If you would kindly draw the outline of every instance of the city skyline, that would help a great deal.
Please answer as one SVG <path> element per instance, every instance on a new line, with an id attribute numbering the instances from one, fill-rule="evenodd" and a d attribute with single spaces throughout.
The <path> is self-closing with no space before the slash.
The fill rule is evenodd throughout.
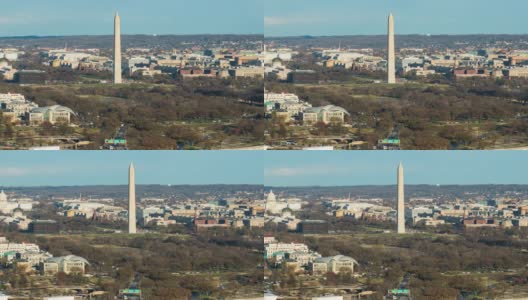
<path id="1" fill-rule="evenodd" d="M 381 155 L 367 151 L 358 151 L 349 156 L 346 152 L 320 152 L 310 151 L 293 153 L 279 152 L 266 152 L 265 159 L 264 186 L 269 187 L 336 186 L 389 185 L 397 185 L 394 176 L 394 165 L 401 161 L 405 166 L 405 173 L 406 185 L 426 184 L 431 185 L 469 185 L 492 184 L 528 184 L 528 180 L 523 179 L 522 173 L 528 166 L 525 151 L 481 151 L 475 152 L 453 151 L 409 151 L 385 152 Z"/>
<path id="2" fill-rule="evenodd" d="M 386 35 L 386 17 L 391 11 L 395 16 L 398 26 L 396 34 L 518 34 L 527 34 L 525 26 L 519 26 L 519 20 L 523 20 L 522 12 L 528 7 L 528 2 L 520 0 L 508 0 L 508 5 L 517 8 L 501 15 L 496 13 L 496 3 L 489 0 L 472 0 L 462 1 L 448 0 L 440 2 L 412 0 L 393 1 L 385 0 L 370 1 L 364 0 L 351 1 L 339 0 L 320 1 L 314 0 L 292 0 L 288 1 L 268 0 L 265 6 L 264 20 L 265 36 L 298 36 L 307 35 L 320 36 L 343 35 Z"/>
<path id="3" fill-rule="evenodd" d="M 130 163 L 134 164 L 136 171 L 135 184 L 188 185 L 235 184 L 263 184 L 263 163 L 261 159 L 262 154 L 254 151 L 235 152 L 199 151 L 194 152 L 154 151 L 115 152 L 97 151 L 64 152 L 52 151 L 5 151 L 0 171 L 0 187 L 61 186 L 118 185 L 126 185 L 128 181 L 127 169 Z"/>
<path id="4" fill-rule="evenodd" d="M 136 0 L 126 1 L 122 0 L 111 2 L 100 0 L 90 1 L 90 5 L 81 5 L 81 3 L 64 0 L 53 0 L 44 2 L 36 0 L 30 0 L 22 2 L 11 2 L 3 4 L 0 16 L 0 37 L 29 36 L 58 36 L 81 35 L 112 35 L 113 15 L 117 10 L 124 17 L 122 25 L 124 35 L 133 34 L 156 34 L 161 35 L 176 34 L 263 34 L 262 6 L 263 0 L 231 0 L 224 2 L 205 0 L 195 2 L 179 0 L 156 0 L 148 2 L 148 8 L 144 1 Z M 244 14 L 238 14 L 240 10 L 244 10 Z"/>

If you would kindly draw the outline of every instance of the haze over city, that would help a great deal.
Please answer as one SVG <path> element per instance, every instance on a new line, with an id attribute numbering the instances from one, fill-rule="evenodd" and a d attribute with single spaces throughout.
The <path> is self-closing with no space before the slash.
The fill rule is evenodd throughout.
<path id="1" fill-rule="evenodd" d="M 243 1 L 245 0 L 212 1 L 155 0 L 147 2 L 139 0 L 126 1 L 122 0 L 114 1 L 93 0 L 87 5 L 82 1 L 52 0 L 48 1 L 28 0 L 30 1 L 3 3 L 0 15 L 0 36 L 36 36 L 87 35 L 108 35 L 112 33 L 112 17 L 115 11 L 119 11 L 123 18 L 123 34 L 259 34 L 263 33 L 262 6 L 263 1 L 259 0 Z"/>
<path id="2" fill-rule="evenodd" d="M 343 186 L 366 185 L 395 185 L 396 168 L 399 161 L 403 162 L 406 172 L 406 184 L 453 184 L 460 185 L 483 184 L 526 184 L 526 180 L 522 174 L 528 166 L 528 162 L 524 158 L 525 152 L 504 152 L 484 151 L 460 152 L 420 151 L 386 152 L 382 156 L 370 151 L 360 151 L 351 156 L 344 152 L 339 152 L 328 154 L 323 151 L 308 151 L 306 152 L 270 152 L 265 154 L 265 164 L 264 181 L 266 186 Z"/>
<path id="3" fill-rule="evenodd" d="M 261 153 L 249 151 L 244 153 L 226 152 L 191 152 L 180 155 L 168 151 L 156 152 L 142 151 L 121 153 L 117 152 L 65 152 L 58 156 L 52 152 L 13 152 L 5 153 L 3 165 L 0 169 L 0 186 L 60 186 L 83 185 L 106 185 L 125 184 L 127 180 L 127 168 L 132 161 L 136 168 L 136 184 L 261 184 L 263 179 Z"/>
<path id="4" fill-rule="evenodd" d="M 356 0 L 352 1 L 340 0 L 319 1 L 315 0 L 268 0 L 264 8 L 265 36 L 291 36 L 312 35 L 316 36 L 333 35 L 380 35 L 386 33 L 386 15 L 392 11 L 396 17 L 397 27 L 397 34 L 525 34 L 527 26 L 523 26 L 524 12 L 528 6 L 528 2 L 521 0 L 509 0 L 501 3 L 508 7 L 516 9 L 508 9 L 507 13 L 497 14 L 497 2 L 489 0 L 470 0 L 458 1 L 454 0 L 436 1 L 406 0 L 397 1 L 383 0 Z"/>

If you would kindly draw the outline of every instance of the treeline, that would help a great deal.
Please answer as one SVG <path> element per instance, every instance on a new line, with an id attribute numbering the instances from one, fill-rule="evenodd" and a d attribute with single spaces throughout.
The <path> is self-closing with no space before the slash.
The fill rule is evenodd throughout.
<path id="1" fill-rule="evenodd" d="M 261 198 L 263 194 L 262 185 L 223 185 L 219 184 L 215 185 L 180 185 L 176 184 L 172 185 L 144 185 L 138 184 L 136 187 L 136 193 L 138 197 L 153 197 L 170 198 L 193 199 L 203 199 L 204 195 L 208 194 L 219 198 L 230 197 L 238 195 L 244 195 L 244 197 L 256 197 Z M 2 188 L 7 192 L 12 192 L 30 197 L 37 197 L 42 200 L 49 199 L 53 197 L 72 197 L 80 194 L 98 198 L 126 198 L 128 191 L 128 185 L 100 185 L 96 186 L 67 186 L 59 187 L 46 186 L 38 187 L 21 187 L 17 188 L 11 187 Z M 126 166 L 123 171 L 125 175 L 127 171 Z"/>
<path id="2" fill-rule="evenodd" d="M 424 48 L 447 49 L 459 49 L 471 45 L 477 48 L 485 48 L 496 44 L 497 41 L 505 42 L 518 49 L 526 49 L 526 44 L 522 42 L 528 39 L 528 35 L 508 35 L 504 34 L 498 35 L 488 35 L 484 34 L 478 35 L 396 35 L 397 47 L 402 48 Z M 358 49 L 365 48 L 373 48 L 378 49 L 387 47 L 387 39 L 386 35 L 346 35 L 342 36 L 305 36 L 283 37 L 269 37 L 264 40 L 269 43 L 273 42 L 282 47 L 287 47 L 299 49 L 316 48 L 328 48 L 333 47 L 336 49 L 340 46 L 343 48 L 354 48 Z"/>
<path id="3" fill-rule="evenodd" d="M 189 43 L 195 45 L 201 45 L 206 48 L 208 47 L 219 46 L 224 42 L 231 43 L 238 43 L 239 47 L 250 48 L 254 44 L 263 40 L 263 35 L 209 35 L 205 34 L 203 35 L 122 35 L 122 42 L 123 48 L 157 48 L 162 49 L 185 48 L 189 48 Z M 83 48 L 113 48 L 114 39 L 113 35 L 101 35 L 97 36 L 36 36 L 14 37 L 4 37 L 0 38 L 0 43 L 7 46 L 14 47 L 36 48 L 40 47 L 45 48 L 61 48 L 67 43 L 68 47 Z M 256 44 L 255 49 L 261 49 Z"/>
<path id="4" fill-rule="evenodd" d="M 421 197 L 428 198 L 437 198 L 449 200 L 456 199 L 466 200 L 476 194 L 485 195 L 492 199 L 506 196 L 513 199 L 517 199 L 521 200 L 528 196 L 528 185 L 491 185 L 487 184 L 479 185 L 406 185 L 405 186 L 406 197 L 411 198 L 417 198 Z M 271 188 L 279 198 L 283 197 L 299 197 L 314 202 L 318 199 L 326 198 L 327 199 L 335 198 L 340 199 L 346 199 L 351 195 L 352 199 L 357 198 L 372 198 L 395 199 L 397 194 L 396 185 L 368 185 L 366 186 L 346 186 L 324 187 L 317 186 L 303 187 L 265 187 L 267 193 Z"/>
<path id="5" fill-rule="evenodd" d="M 528 90 L 519 87 L 524 85 L 527 81 L 517 81 L 476 79 L 454 81 L 450 85 L 406 84 L 393 86 L 370 84 L 372 85 L 359 85 L 297 86 L 281 84 L 270 84 L 269 90 L 294 92 L 314 106 L 320 106 L 330 104 L 341 106 L 351 113 L 350 121 L 357 130 L 358 139 L 367 141 L 370 149 L 377 144 L 378 139 L 384 138 L 395 129 L 398 130 L 403 149 L 482 149 L 504 144 L 524 144 L 528 142 L 528 106 L 525 105 L 528 98 Z"/>
<path id="6" fill-rule="evenodd" d="M 309 246 L 324 256 L 342 254 L 355 258 L 360 263 L 360 272 L 365 273 L 368 278 L 367 284 L 368 288 L 378 291 L 379 295 L 384 295 L 388 289 L 396 288 L 405 274 L 411 274 L 410 288 L 414 299 L 428 299 L 434 296 L 448 298 L 466 294 L 481 296 L 495 297 L 512 285 L 500 271 L 517 270 L 528 262 L 528 256 L 515 247 L 494 246 L 488 245 L 469 236 L 432 236 L 415 234 L 411 236 L 401 237 L 380 234 L 376 235 L 369 235 L 359 234 L 354 236 L 306 237 L 304 240 Z M 497 289 L 487 285 L 479 276 L 489 276 L 490 272 L 499 272 L 492 280 L 498 282 L 496 286 L 504 289 Z M 462 272 L 469 272 L 470 275 L 462 275 Z"/>
<path id="7" fill-rule="evenodd" d="M 140 287 L 149 299 L 173 299 L 170 295 L 189 295 L 194 292 L 205 297 L 236 295 L 238 290 L 245 291 L 256 289 L 262 290 L 263 278 L 256 268 L 262 264 L 262 235 L 258 234 L 244 236 L 239 233 L 224 230 L 216 232 L 213 240 L 210 234 L 190 236 L 184 235 L 170 235 L 150 234 L 138 236 L 118 235 L 71 235 L 58 237 L 20 235 L 15 233 L 9 235 L 9 239 L 36 242 L 42 249 L 51 253 L 55 256 L 60 256 L 74 254 L 85 258 L 90 262 L 89 271 L 96 276 L 98 286 L 109 293 L 106 299 L 111 299 L 119 290 L 127 287 L 134 278 L 140 278 Z"/>
<path id="8" fill-rule="evenodd" d="M 197 80 L 177 81 L 170 85 L 134 84 L 118 86 L 97 84 L 91 85 L 59 85 L 22 87 L 14 85 L 0 85 L 0 92 L 19 92 L 41 106 L 59 104 L 73 109 L 77 114 L 74 119 L 81 125 L 80 133 L 94 143 L 91 147 L 96 148 L 104 143 L 104 139 L 112 138 L 123 123 L 127 125 L 127 137 L 130 149 L 147 149 L 214 148 L 222 147 L 224 142 L 228 145 L 233 144 L 239 145 L 263 143 L 264 124 L 259 120 L 263 113 L 262 107 L 238 103 L 239 99 L 262 101 L 263 97 L 262 81 L 256 80 L 245 80 L 237 81 L 212 79 L 195 79 Z M 5 124 L 4 135 L 9 137 L 9 128 Z M 43 132 L 51 132 L 43 128 Z"/>

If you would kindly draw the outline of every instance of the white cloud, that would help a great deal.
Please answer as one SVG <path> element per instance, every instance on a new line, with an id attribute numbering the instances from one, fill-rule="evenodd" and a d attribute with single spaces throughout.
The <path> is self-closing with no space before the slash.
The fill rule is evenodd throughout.
<path id="1" fill-rule="evenodd" d="M 265 177 L 290 177 L 312 175 L 316 175 L 345 174 L 353 171 L 350 168 L 335 166 L 320 165 L 322 166 L 314 166 L 292 167 L 280 167 L 265 169 L 264 173 Z"/>
<path id="2" fill-rule="evenodd" d="M 289 23 L 288 19 L 283 17 L 277 17 L 269 16 L 265 16 L 264 19 L 264 24 L 268 26 L 279 25 L 284 25 Z"/>
<path id="3" fill-rule="evenodd" d="M 0 16 L 0 25 L 13 25 L 26 24 L 31 20 L 34 18 L 31 16 L 19 16 L 15 17 L 7 16 Z"/>
<path id="4" fill-rule="evenodd" d="M 17 177 L 24 176 L 28 174 L 29 174 L 29 170 L 25 168 L 11 167 L 0 167 L 0 177 Z"/>
<path id="5" fill-rule="evenodd" d="M 264 16 L 264 25 L 267 26 L 290 25 L 293 24 L 311 24 L 325 22 L 329 19 L 321 14 L 315 15 L 300 15 L 284 17 L 285 16 Z"/>
<path id="6" fill-rule="evenodd" d="M 298 168 L 292 168 L 282 167 L 284 168 L 279 168 L 265 169 L 265 176 L 284 177 L 295 176 L 300 174 L 301 170 Z"/>
<path id="7" fill-rule="evenodd" d="M 71 169 L 66 167 L 46 166 L 35 166 L 33 167 L 0 167 L 0 177 L 20 177 L 42 175 L 57 175 L 66 173 L 71 172 Z"/>
<path id="8" fill-rule="evenodd" d="M 13 23 L 13 19 L 12 18 L 0 16 L 0 24 L 5 24 L 3 25 Z"/>

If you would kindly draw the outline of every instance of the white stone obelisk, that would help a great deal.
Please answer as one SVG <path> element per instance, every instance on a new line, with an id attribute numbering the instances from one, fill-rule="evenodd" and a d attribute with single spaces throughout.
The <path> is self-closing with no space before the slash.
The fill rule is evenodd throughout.
<path id="1" fill-rule="evenodd" d="M 116 13 L 114 23 L 114 84 L 118 84 L 122 83 L 122 72 L 121 45 L 121 33 L 120 18 L 117 12 Z"/>
<path id="2" fill-rule="evenodd" d="M 387 61 L 388 65 L 387 72 L 388 70 L 388 77 L 387 81 L 390 85 L 396 83 L 395 57 L 395 50 L 394 27 L 394 19 L 392 13 L 389 15 L 388 22 L 388 57 Z"/>
<path id="3" fill-rule="evenodd" d="M 397 230 L 398 234 L 406 233 L 405 232 L 405 216 L 404 193 L 404 173 L 402 164 L 400 161 L 400 163 L 397 170 L 397 187 L 398 191 L 397 206 Z"/>
<path id="4" fill-rule="evenodd" d="M 133 164 L 131 162 L 129 169 L 129 204 L 128 211 L 129 209 L 128 217 L 129 229 L 129 233 L 132 234 L 136 233 L 136 204 L 135 197 L 136 199 L 135 192 L 135 172 Z"/>

